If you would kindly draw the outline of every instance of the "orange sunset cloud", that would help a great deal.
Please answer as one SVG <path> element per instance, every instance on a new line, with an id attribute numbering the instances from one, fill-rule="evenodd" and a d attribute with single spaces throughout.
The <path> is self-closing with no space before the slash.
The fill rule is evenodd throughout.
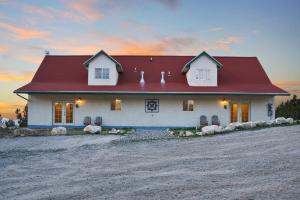
<path id="1" fill-rule="evenodd" d="M 0 28 L 4 29 L 14 34 L 14 37 L 17 39 L 23 40 L 34 39 L 42 39 L 49 36 L 50 34 L 50 33 L 46 31 L 42 31 L 36 30 L 29 28 L 23 28 L 12 25 L 11 25 L 7 23 L 0 22 Z"/>

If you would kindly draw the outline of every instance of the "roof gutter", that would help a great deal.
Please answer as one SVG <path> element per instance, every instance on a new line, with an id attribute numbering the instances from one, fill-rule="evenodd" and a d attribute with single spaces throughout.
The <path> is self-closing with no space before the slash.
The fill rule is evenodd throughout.
<path id="1" fill-rule="evenodd" d="M 170 95 L 260 95 L 285 96 L 290 96 L 290 94 L 288 93 L 265 93 L 237 92 L 142 92 L 122 91 L 23 91 L 19 92 L 17 91 L 13 91 L 19 96 L 27 100 L 25 97 L 22 97 L 18 94 L 133 94 L 137 95 L 141 94 L 151 94 Z"/>
<path id="2" fill-rule="evenodd" d="M 25 100 L 29 102 L 29 99 L 28 99 L 24 97 L 18 93 L 14 92 L 16 95 Z"/>

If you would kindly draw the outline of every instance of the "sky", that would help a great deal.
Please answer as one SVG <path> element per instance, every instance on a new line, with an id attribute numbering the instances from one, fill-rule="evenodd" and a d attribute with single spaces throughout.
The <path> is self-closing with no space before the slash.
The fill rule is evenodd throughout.
<path id="1" fill-rule="evenodd" d="M 26 101 L 13 94 L 14 90 L 30 81 L 42 60 L 47 49 L 51 54 L 92 55 L 102 49 L 111 54 L 196 55 L 205 50 L 210 54 L 216 56 L 257 56 L 272 82 L 293 94 L 300 94 L 300 0 L 228 0 L 224 1 L 214 0 L 207 1 L 203 0 L 89 0 L 45 0 L 41 1 L 19 0 L 0 0 L 0 115 L 13 118 L 16 107 L 23 107 Z"/>

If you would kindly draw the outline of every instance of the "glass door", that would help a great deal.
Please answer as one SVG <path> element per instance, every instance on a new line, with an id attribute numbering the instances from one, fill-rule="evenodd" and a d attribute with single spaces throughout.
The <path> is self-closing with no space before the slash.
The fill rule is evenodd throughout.
<path id="1" fill-rule="evenodd" d="M 238 104 L 236 103 L 232 103 L 231 106 L 231 122 L 237 122 L 238 120 Z"/>
<path id="2" fill-rule="evenodd" d="M 74 123 L 74 103 L 65 101 L 58 101 L 53 103 L 53 118 L 54 125 L 62 125 L 67 124 L 69 125 Z"/>
<path id="3" fill-rule="evenodd" d="M 241 105 L 241 109 L 242 113 L 241 114 L 242 122 L 248 122 L 249 120 L 249 103 L 242 103 Z"/>

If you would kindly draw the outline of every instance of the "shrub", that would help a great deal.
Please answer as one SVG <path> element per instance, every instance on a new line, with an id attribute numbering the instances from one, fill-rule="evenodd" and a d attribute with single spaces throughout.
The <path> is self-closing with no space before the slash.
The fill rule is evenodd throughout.
<path id="1" fill-rule="evenodd" d="M 5 122 L 5 124 L 7 128 L 12 127 L 16 126 L 15 125 L 15 122 L 13 120 L 9 120 Z"/>

